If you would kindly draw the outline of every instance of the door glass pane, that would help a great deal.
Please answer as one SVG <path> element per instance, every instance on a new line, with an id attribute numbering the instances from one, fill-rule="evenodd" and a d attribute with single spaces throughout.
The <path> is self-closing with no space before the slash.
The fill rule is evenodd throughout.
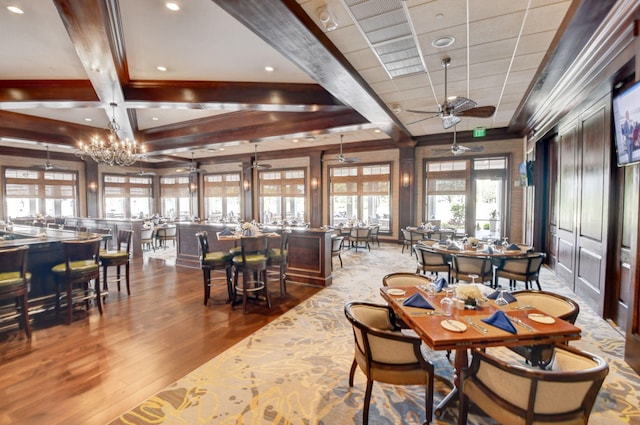
<path id="1" fill-rule="evenodd" d="M 502 236 L 503 218 L 504 215 L 501 210 L 501 205 L 503 205 L 503 184 L 502 179 L 491 179 L 479 178 L 475 180 L 476 194 L 476 207 L 475 216 L 476 220 L 475 233 L 476 237 L 481 238 L 487 238 L 498 239 Z"/>
<path id="2" fill-rule="evenodd" d="M 333 216 L 331 222 L 332 226 L 346 225 L 351 221 L 357 220 L 357 213 L 358 209 L 357 200 L 357 195 L 349 196 L 338 196 L 334 195 L 332 198 L 332 206 Z"/>
<path id="3" fill-rule="evenodd" d="M 461 229 L 464 234 L 465 221 L 466 196 L 462 195 L 427 195 L 427 207 L 428 221 L 439 221 L 443 228 Z"/>

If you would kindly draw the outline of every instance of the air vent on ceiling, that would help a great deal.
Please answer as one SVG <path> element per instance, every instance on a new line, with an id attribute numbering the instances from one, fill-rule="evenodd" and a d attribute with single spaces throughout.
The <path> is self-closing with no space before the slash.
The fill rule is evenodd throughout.
<path id="1" fill-rule="evenodd" d="M 357 26 L 366 39 L 390 77 L 393 78 L 427 71 L 405 1 L 399 0 L 342 0 Z"/>

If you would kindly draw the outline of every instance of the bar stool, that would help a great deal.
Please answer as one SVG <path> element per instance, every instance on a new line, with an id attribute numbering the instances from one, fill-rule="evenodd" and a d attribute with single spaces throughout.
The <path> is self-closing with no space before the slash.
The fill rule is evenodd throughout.
<path id="1" fill-rule="evenodd" d="M 11 299 L 15 300 L 17 311 L 17 315 L 12 317 L 19 317 L 21 321 L 21 327 L 23 328 L 28 339 L 31 339 L 31 333 L 28 302 L 28 290 L 31 276 L 27 271 L 27 260 L 28 246 L 20 247 L 2 250 L 0 252 L 0 300 Z"/>
<path id="2" fill-rule="evenodd" d="M 280 242 L 279 247 L 269 248 L 268 253 L 268 275 L 275 275 L 277 274 L 279 282 L 281 295 L 286 295 L 286 273 L 288 266 L 288 242 L 291 231 L 283 231 L 279 239 Z M 274 239 L 268 239 L 270 243 Z"/>
<path id="3" fill-rule="evenodd" d="M 120 284 L 123 279 L 126 282 L 127 294 L 130 295 L 130 260 L 131 244 L 133 232 L 132 230 L 119 230 L 117 237 L 116 251 L 100 251 L 100 261 L 103 271 L 103 288 L 106 292 L 108 289 L 108 267 L 116 266 L 116 276 L 115 281 L 117 284 L 118 291 L 120 291 Z M 121 277 L 121 266 L 125 266 L 125 275 Z"/>
<path id="4" fill-rule="evenodd" d="M 225 275 L 224 279 L 227 287 L 228 297 L 227 302 L 232 302 L 233 298 L 233 291 L 231 274 L 232 264 L 231 262 L 232 254 L 218 251 L 209 253 L 208 234 L 205 230 L 196 234 L 200 248 L 200 255 L 201 269 L 203 270 L 204 288 L 204 304 L 206 306 L 211 296 L 211 290 L 212 280 L 219 280 L 223 277 L 211 277 L 211 271 L 224 271 Z"/>
<path id="5" fill-rule="evenodd" d="M 102 314 L 102 307 L 99 280 L 100 274 L 99 251 L 102 238 L 83 240 L 63 241 L 62 245 L 65 262 L 55 265 L 51 269 L 56 279 L 56 313 L 59 317 L 61 302 L 61 286 L 64 285 L 67 310 L 66 324 L 70 324 L 72 320 L 73 306 L 74 301 L 78 302 L 84 301 L 86 309 L 89 310 L 89 299 L 95 299 L 101 316 Z M 94 288 L 90 289 L 88 283 L 94 279 Z M 76 285 L 81 285 L 79 290 L 73 290 Z"/>
<path id="6" fill-rule="evenodd" d="M 241 254 L 237 255 L 232 258 L 232 263 L 235 269 L 234 284 L 234 288 L 236 295 L 241 293 L 244 313 L 247 313 L 247 304 L 249 292 L 255 295 L 253 299 L 258 300 L 258 292 L 263 292 L 265 296 L 268 308 L 271 308 L 271 303 L 267 286 L 268 238 L 265 234 L 260 236 L 247 236 L 241 237 Z M 243 282 L 242 286 L 238 286 L 238 274 L 243 273 Z"/>

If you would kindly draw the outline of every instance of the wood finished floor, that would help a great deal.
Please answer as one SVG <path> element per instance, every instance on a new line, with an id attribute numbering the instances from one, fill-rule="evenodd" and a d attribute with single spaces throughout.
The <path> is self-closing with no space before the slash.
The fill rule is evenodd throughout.
<path id="1" fill-rule="evenodd" d="M 52 318 L 36 317 L 31 342 L 27 342 L 23 332 L 8 331 L 0 333 L 0 424 L 104 424 L 154 394 L 247 336 L 321 289 L 312 285 L 288 284 L 288 295 L 281 297 L 276 283 L 271 285 L 272 309 L 257 305 L 249 305 L 250 312 L 244 315 L 240 306 L 233 310 L 228 304 L 218 303 L 203 305 L 202 274 L 201 270 L 174 266 L 161 260 L 132 259 L 131 278 L 132 297 L 111 287 L 102 317 L 94 306 L 87 315 L 79 313 L 71 325 L 58 324 Z M 212 295 L 221 302 L 227 291 L 223 288 L 215 288 Z"/>

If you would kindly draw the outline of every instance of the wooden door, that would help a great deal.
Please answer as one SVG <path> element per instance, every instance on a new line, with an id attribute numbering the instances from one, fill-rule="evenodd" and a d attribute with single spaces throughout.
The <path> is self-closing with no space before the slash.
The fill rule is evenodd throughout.
<path id="1" fill-rule="evenodd" d="M 626 329 L 625 360 L 636 372 L 640 374 L 640 274 L 638 242 L 640 239 L 640 228 L 638 216 L 639 202 L 638 192 L 640 187 L 640 174 L 639 165 L 631 167 L 626 167 L 625 174 L 631 174 L 625 177 L 625 184 L 629 184 L 630 190 L 634 193 L 630 198 L 634 205 L 630 205 L 633 212 L 630 223 L 631 232 L 629 256 L 630 260 L 629 280 L 628 284 L 629 292 L 626 296 L 623 287 L 626 283 L 621 281 L 620 297 L 628 297 L 628 303 Z M 618 308 L 619 315 L 623 310 Z"/>

